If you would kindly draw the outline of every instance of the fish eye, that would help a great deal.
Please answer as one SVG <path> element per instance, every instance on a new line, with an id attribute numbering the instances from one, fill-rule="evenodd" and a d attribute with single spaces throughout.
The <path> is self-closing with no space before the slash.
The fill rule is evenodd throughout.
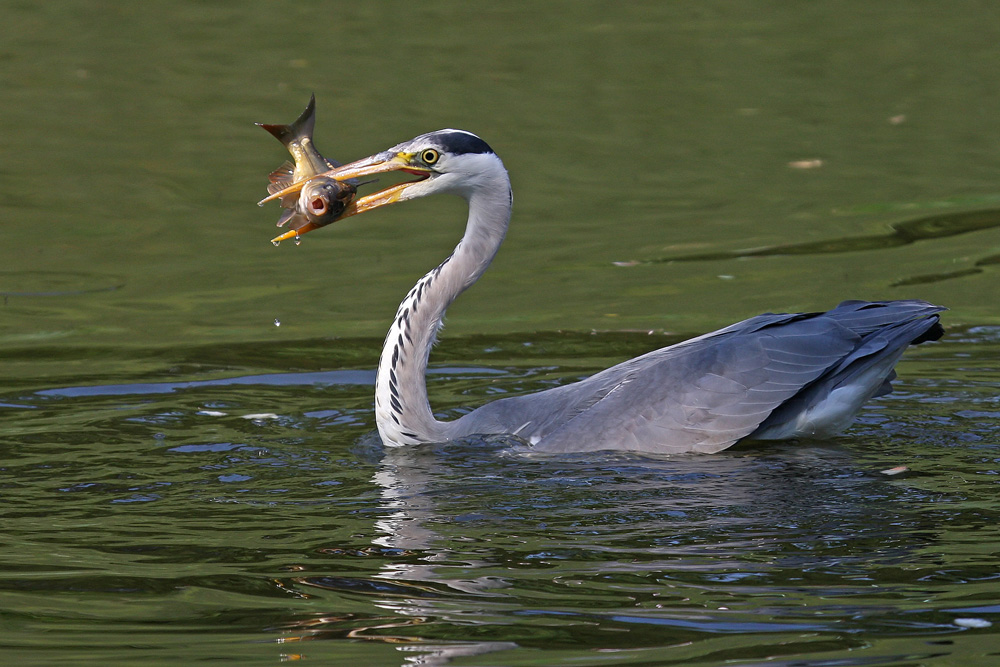
<path id="1" fill-rule="evenodd" d="M 435 164 L 440 158 L 440 154 L 437 150 L 431 149 L 425 149 L 420 155 L 421 160 L 426 164 L 431 165 Z"/>

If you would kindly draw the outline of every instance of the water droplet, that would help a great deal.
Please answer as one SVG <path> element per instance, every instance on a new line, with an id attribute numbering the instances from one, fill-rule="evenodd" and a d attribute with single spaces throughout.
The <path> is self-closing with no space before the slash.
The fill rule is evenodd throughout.
<path id="1" fill-rule="evenodd" d="M 295 245 L 297 246 L 301 244 L 301 238 L 297 233 L 294 238 Z"/>
<path id="2" fill-rule="evenodd" d="M 276 327 L 280 327 L 281 325 L 281 323 L 279 319 L 275 318 L 274 320 L 274 324 Z"/>
<path id="3" fill-rule="evenodd" d="M 274 246 L 277 247 L 280 245 L 280 241 L 276 239 L 275 239 L 271 241 Z"/>

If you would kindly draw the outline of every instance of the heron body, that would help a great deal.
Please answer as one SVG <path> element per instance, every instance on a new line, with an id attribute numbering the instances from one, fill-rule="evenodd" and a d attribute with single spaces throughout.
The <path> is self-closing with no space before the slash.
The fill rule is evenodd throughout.
<path id="1" fill-rule="evenodd" d="M 631 359 L 577 382 L 532 394 L 495 400 L 452 421 L 438 421 L 429 405 L 425 376 L 430 352 L 448 306 L 483 274 L 499 249 L 509 223 L 512 203 L 510 181 L 501 160 L 481 138 L 461 130 L 443 130 L 419 136 L 385 151 L 323 174 L 341 180 L 398 170 L 419 177 L 357 200 L 344 217 L 393 203 L 437 193 L 460 195 L 469 203 L 469 215 L 465 232 L 452 254 L 417 282 L 400 304 L 385 341 L 377 373 L 375 407 L 378 430 L 387 447 L 447 441 L 473 435 L 505 434 L 518 437 L 544 453 L 616 450 L 663 454 L 721 451 L 743 439 L 777 439 L 831 436 L 849 426 L 867 399 L 889 392 L 894 365 L 909 345 L 941 337 L 938 313 L 945 309 L 922 301 L 846 302 L 825 313 L 759 315 L 717 331 Z"/>

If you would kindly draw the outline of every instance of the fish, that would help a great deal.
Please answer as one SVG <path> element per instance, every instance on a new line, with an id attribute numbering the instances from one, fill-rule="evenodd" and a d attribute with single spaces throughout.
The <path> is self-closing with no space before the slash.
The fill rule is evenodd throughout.
<path id="1" fill-rule="evenodd" d="M 332 223 L 339 219 L 357 195 L 357 185 L 351 181 L 338 181 L 332 178 L 318 175 L 341 166 L 338 162 L 325 158 L 316 148 L 313 141 L 313 134 L 315 123 L 315 95 L 313 95 L 303 113 L 290 125 L 255 123 L 275 137 L 286 147 L 292 156 L 293 161 L 287 161 L 270 173 L 268 191 L 271 196 L 293 185 L 307 180 L 299 192 L 286 194 L 280 197 L 280 205 L 286 209 L 277 222 L 277 227 L 287 227 L 288 231 L 271 240 L 275 245 L 289 238 L 299 239 L 300 235 Z"/>

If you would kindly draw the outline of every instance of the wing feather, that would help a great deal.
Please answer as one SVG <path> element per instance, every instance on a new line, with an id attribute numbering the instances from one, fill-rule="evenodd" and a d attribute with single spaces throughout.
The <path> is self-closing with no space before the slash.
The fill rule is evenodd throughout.
<path id="1" fill-rule="evenodd" d="M 908 344 L 940 336 L 936 313 L 943 309 L 920 301 L 870 303 L 849 301 L 826 313 L 760 315 L 709 334 L 632 359 L 577 383 L 526 396 L 498 400 L 455 421 L 455 434 L 515 432 L 546 453 L 606 450 L 627 450 L 651 453 L 719 452 L 745 437 L 767 437 L 763 429 L 775 427 L 774 433 L 797 434 L 796 420 L 813 413 L 841 418 L 822 404 L 836 391 L 842 391 L 831 404 L 852 406 L 844 397 L 866 399 L 888 390 L 894 364 Z"/>

